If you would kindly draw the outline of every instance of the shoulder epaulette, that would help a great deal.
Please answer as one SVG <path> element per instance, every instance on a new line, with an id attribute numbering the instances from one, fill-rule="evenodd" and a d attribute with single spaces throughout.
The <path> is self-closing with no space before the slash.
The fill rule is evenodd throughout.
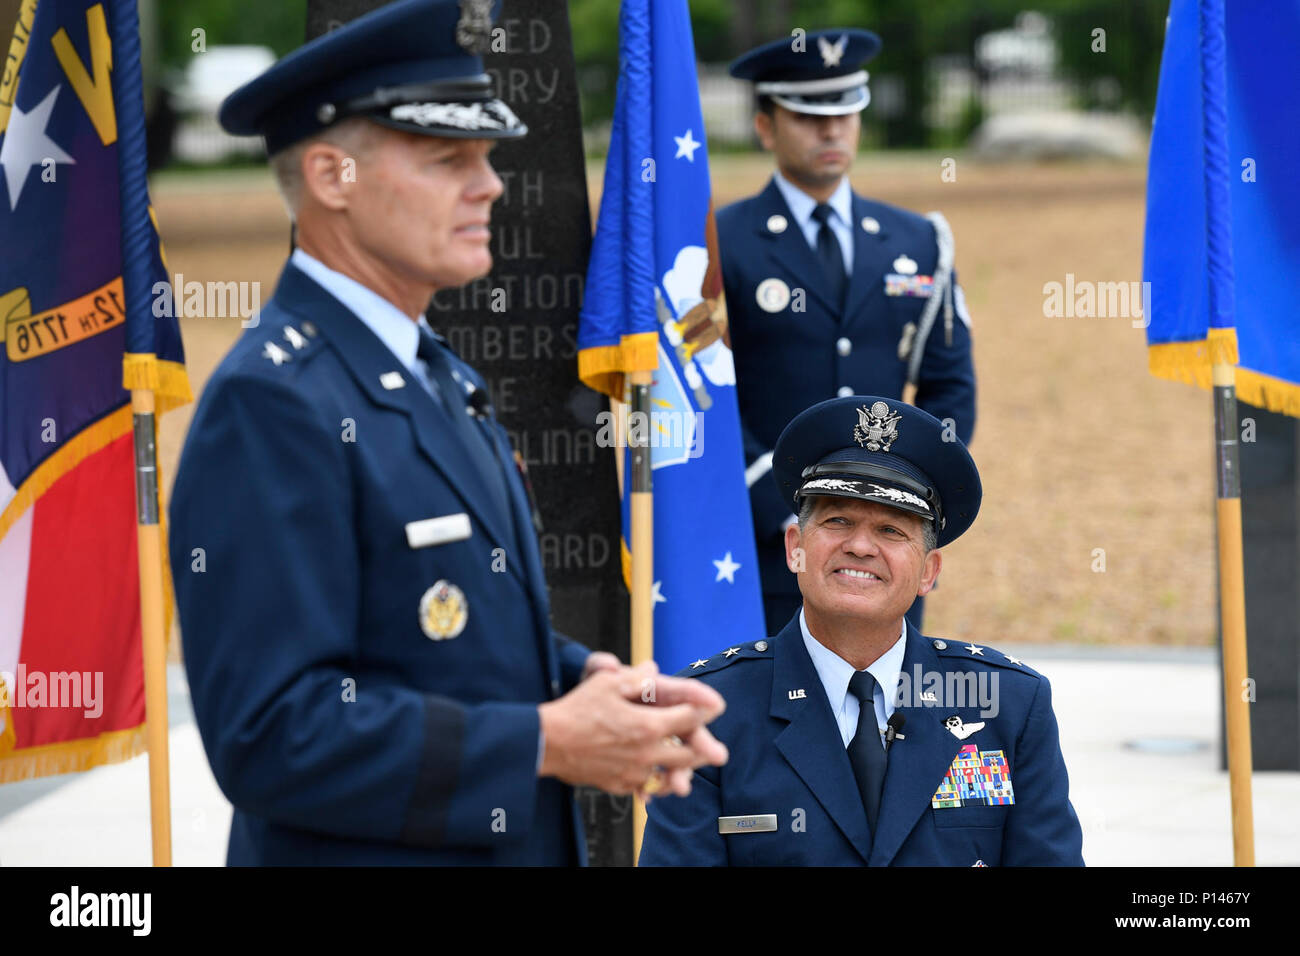
<path id="1" fill-rule="evenodd" d="M 697 659 L 681 671 L 675 676 L 690 677 L 697 677 L 720 670 L 742 660 L 771 659 L 771 643 L 766 638 L 752 642 L 732 645 L 717 652 L 710 657 Z"/>
<path id="2" fill-rule="evenodd" d="M 257 351 L 262 361 L 274 367 L 290 365 L 305 358 L 317 349 L 321 340 L 318 331 L 311 321 L 303 321 L 277 324 L 268 328 Z"/>
<path id="3" fill-rule="evenodd" d="M 1038 676 L 1037 672 L 1013 655 L 1002 652 L 990 646 L 971 643 L 963 643 L 932 638 L 926 638 L 940 657 L 962 660 L 970 660 Z"/>

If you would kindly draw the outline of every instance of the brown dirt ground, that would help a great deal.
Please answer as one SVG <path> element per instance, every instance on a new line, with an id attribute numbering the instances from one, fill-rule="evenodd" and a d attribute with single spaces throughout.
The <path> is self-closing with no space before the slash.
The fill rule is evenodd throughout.
<path id="1" fill-rule="evenodd" d="M 1140 280 L 1145 171 L 1140 164 L 981 165 L 959 158 L 956 183 L 941 181 L 939 155 L 860 157 L 852 179 L 858 192 L 921 211 L 942 209 L 954 228 L 959 272 L 973 319 L 980 416 L 972 449 L 986 490 L 980 518 L 965 536 L 946 550 L 940 588 L 927 605 L 927 631 L 965 641 L 1210 645 L 1215 635 L 1215 582 L 1210 399 L 1206 393 L 1149 376 L 1143 333 L 1124 318 L 1045 318 L 1043 283 L 1074 277 L 1098 282 Z M 287 250 L 287 222 L 267 173 L 161 178 L 153 189 L 170 268 L 190 279 L 260 281 L 268 298 Z M 197 393 L 240 331 L 237 319 L 182 319 L 191 379 Z M 770 169 L 761 156 L 724 156 L 711 159 L 718 206 L 760 189 Z M 183 408 L 164 419 L 161 451 L 164 474 L 170 481 L 192 408 Z M 587 171 L 595 203 L 601 168 L 594 164 Z M 1097 571 L 1096 549 L 1104 549 L 1104 571 Z"/>

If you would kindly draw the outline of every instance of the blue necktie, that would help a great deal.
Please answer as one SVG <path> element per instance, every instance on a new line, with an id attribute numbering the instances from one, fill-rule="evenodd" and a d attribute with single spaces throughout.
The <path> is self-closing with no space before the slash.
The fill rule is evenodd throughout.
<path id="1" fill-rule="evenodd" d="M 814 208 L 812 216 L 821 226 L 817 234 L 816 252 L 826 277 L 826 287 L 831 299 L 842 312 L 847 284 L 847 277 L 842 249 L 830 223 L 834 210 L 823 202 Z"/>
<path id="2" fill-rule="evenodd" d="M 513 519 L 503 467 L 491 436 L 485 433 L 471 417 L 465 389 L 452 374 L 451 354 L 438 335 L 418 324 L 419 338 L 417 357 L 425 363 L 439 393 L 438 397 L 464 447 L 469 453 L 475 468 L 494 503 L 513 529 Z"/>
<path id="3" fill-rule="evenodd" d="M 875 679 L 868 671 L 859 671 L 851 678 L 848 689 L 861 704 L 856 733 L 846 749 L 867 815 L 868 821 L 874 837 L 881 801 L 887 758 L 880 736 L 874 704 Z"/>

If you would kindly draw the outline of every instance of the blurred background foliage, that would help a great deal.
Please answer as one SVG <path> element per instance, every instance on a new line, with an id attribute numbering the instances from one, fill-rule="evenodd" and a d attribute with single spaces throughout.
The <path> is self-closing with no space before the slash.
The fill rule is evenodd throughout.
<path id="1" fill-rule="evenodd" d="M 1055 73 L 1078 90 L 1074 107 L 1122 110 L 1148 122 L 1153 110 L 1168 0 L 928 0 L 904 4 L 888 0 L 689 0 L 700 63 L 723 65 L 748 48 L 789 34 L 793 30 L 856 25 L 874 30 L 884 39 L 883 52 L 867 67 L 873 79 L 889 78 L 895 108 L 870 110 L 864 116 L 864 140 L 879 147 L 943 147 L 962 140 L 984 118 L 980 97 L 963 105 L 957 126 L 932 123 L 925 112 L 936 96 L 935 62 L 968 63 L 978 83 L 985 78 L 975 52 L 980 36 L 1011 28 L 1027 9 L 1046 17 L 1056 49 Z M 163 67 L 182 68 L 191 56 L 192 30 L 203 27 L 207 44 L 264 44 L 282 56 L 302 43 L 305 31 L 306 0 L 163 0 L 157 5 L 159 52 Z M 569 8 L 585 126 L 598 126 L 612 114 L 618 68 L 618 0 L 569 0 Z M 1106 52 L 1093 52 L 1095 29 L 1105 29 Z"/>

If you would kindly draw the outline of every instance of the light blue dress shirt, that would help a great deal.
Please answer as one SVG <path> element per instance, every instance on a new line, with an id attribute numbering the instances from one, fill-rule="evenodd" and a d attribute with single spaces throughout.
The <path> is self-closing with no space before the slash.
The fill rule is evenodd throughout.
<path id="1" fill-rule="evenodd" d="M 436 381 L 429 375 L 426 364 L 417 357 L 419 333 L 415 322 L 395 305 L 355 280 L 330 268 L 298 247 L 291 255 L 292 263 L 343 304 L 384 343 L 402 365 L 432 395 L 437 399 L 439 391 Z M 417 321 L 426 328 L 430 328 L 423 313 Z"/>
<path id="2" fill-rule="evenodd" d="M 833 231 L 837 238 L 844 258 L 846 274 L 851 275 L 853 266 L 852 196 L 848 177 L 844 176 L 835 192 L 827 201 L 834 214 L 829 220 Z M 816 251 L 818 233 L 822 225 L 811 215 L 818 204 L 812 197 L 790 182 L 778 170 L 774 175 L 774 180 L 785 201 L 811 248 Z"/>
<path id="3" fill-rule="evenodd" d="M 813 664 L 822 682 L 828 700 L 839 727 L 843 743 L 846 748 L 856 733 L 860 710 L 858 699 L 848 691 L 849 682 L 856 671 L 853 665 L 815 639 L 809 632 L 802 608 L 798 619 L 803 639 Z M 895 711 L 896 693 L 905 652 L 907 624 L 905 620 L 898 640 L 866 669 L 875 679 L 874 703 L 878 726 L 883 737 L 888 719 Z"/>

